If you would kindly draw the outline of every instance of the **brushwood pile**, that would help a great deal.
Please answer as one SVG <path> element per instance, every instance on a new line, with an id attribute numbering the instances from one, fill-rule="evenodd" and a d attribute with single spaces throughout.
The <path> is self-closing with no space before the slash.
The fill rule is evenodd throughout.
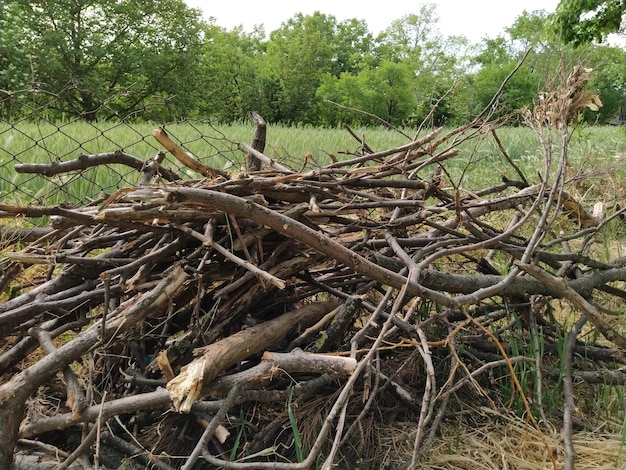
<path id="1" fill-rule="evenodd" d="M 484 115 L 458 129 L 423 129 L 401 147 L 375 150 L 366 145 L 342 160 L 293 168 L 264 154 L 265 124 L 257 118 L 252 145 L 240 144 L 247 171 L 228 173 L 189 155 L 160 128 L 152 134 L 163 147 L 160 157 L 143 162 L 139 183 L 80 205 L 0 205 L 2 217 L 47 218 L 48 225 L 31 230 L 4 224 L 0 280 L 0 469 L 33 454 L 67 468 L 82 460 L 117 469 L 122 463 L 139 468 L 191 468 L 199 461 L 211 468 L 309 468 L 341 462 L 344 468 L 380 468 L 391 444 L 374 432 L 378 424 L 413 421 L 415 432 L 399 437 L 412 451 L 395 465 L 419 462 L 437 438 L 442 422 L 466 400 L 503 410 L 512 396 L 521 396 L 528 426 L 539 429 L 542 406 L 535 383 L 623 381 L 625 338 L 605 312 L 625 299 L 626 266 L 619 258 L 600 261 L 590 246 L 606 222 L 564 187 L 558 156 L 536 175 L 526 175 L 502 150 L 509 169 L 484 188 L 465 188 L 450 178 L 449 167 L 465 157 L 460 146 L 475 139 L 497 138 L 498 123 Z M 584 107 L 580 70 L 571 83 L 572 93 L 549 96 L 526 119 L 543 137 L 566 132 L 575 107 Z M 568 441 L 546 440 L 545 462 L 552 464 Z M 39 173 L 43 178 L 64 168 L 34 164 L 16 171 Z M 531 385 L 514 380 L 520 365 L 534 372 Z M 569 305 L 574 321 L 554 313 L 556 303 Z M 593 339 L 577 336 L 585 323 L 598 333 Z M 80 165 L 107 165 L 85 155 Z M 180 178 L 180 167 L 196 173 L 198 178 Z M 564 401 L 574 396 L 564 388 Z M 550 225 L 561 220 L 559 232 Z"/>

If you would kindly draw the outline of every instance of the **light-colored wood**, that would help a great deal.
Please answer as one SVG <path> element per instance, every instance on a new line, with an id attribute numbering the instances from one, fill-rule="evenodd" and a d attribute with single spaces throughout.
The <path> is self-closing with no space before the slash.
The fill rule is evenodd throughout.
<path id="1" fill-rule="evenodd" d="M 202 397 L 203 386 L 208 385 L 216 376 L 243 360 L 266 349 L 285 337 L 290 330 L 297 326 L 305 327 L 315 322 L 338 306 L 337 300 L 307 304 L 299 309 L 290 311 L 274 319 L 243 330 L 208 346 L 196 349 L 194 353 L 199 356 L 183 368 L 178 376 L 168 382 L 166 387 L 170 393 L 175 410 L 179 412 L 188 412 L 195 401 Z"/>

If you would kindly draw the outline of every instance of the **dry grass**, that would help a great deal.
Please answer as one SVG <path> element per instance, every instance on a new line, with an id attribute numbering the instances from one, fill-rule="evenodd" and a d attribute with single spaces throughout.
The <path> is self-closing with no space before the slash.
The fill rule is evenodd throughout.
<path id="1" fill-rule="evenodd" d="M 427 456 L 421 462 L 419 468 L 427 470 L 491 469 L 496 470 L 541 470 L 554 468 L 548 452 L 551 452 L 559 468 L 563 468 L 564 453 L 559 431 L 555 429 L 543 429 L 543 436 L 550 446 L 550 451 L 546 448 L 538 431 L 522 419 L 511 414 L 505 415 L 487 408 L 481 408 L 474 411 L 475 423 L 446 422 Z M 624 443 L 621 435 L 599 431 L 595 432 L 576 432 L 573 436 L 574 444 L 577 455 L 577 470 L 612 470 L 618 468 L 626 462 Z M 389 449 L 380 468 L 398 468 L 410 461 L 413 443 L 415 423 L 395 423 L 385 427 L 380 427 L 376 430 L 379 447 Z"/>

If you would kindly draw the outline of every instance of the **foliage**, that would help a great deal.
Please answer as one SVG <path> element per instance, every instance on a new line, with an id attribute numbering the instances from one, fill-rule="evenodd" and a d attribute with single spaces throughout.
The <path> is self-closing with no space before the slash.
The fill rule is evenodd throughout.
<path id="1" fill-rule="evenodd" d="M 596 41 L 601 42 L 611 33 L 619 31 L 626 8 L 626 3 L 622 1 L 610 0 L 561 0 L 558 6 L 550 28 L 565 41 L 576 46 Z"/>
<path id="2" fill-rule="evenodd" d="M 333 56 L 333 37 L 337 21 L 332 17 L 317 12 L 311 16 L 297 15 L 271 34 L 271 40 L 268 45 L 266 66 L 268 75 L 277 85 L 278 90 L 276 115 L 275 119 L 291 123 L 311 123 L 311 117 L 308 111 L 315 103 L 315 93 L 322 75 L 331 70 L 331 60 Z"/>
<path id="3" fill-rule="evenodd" d="M 395 61 L 401 61 L 407 59 L 414 61 L 419 60 L 420 56 L 427 52 L 429 46 L 432 46 L 439 38 L 439 34 L 435 27 L 437 21 L 436 12 L 436 8 L 434 4 L 422 5 L 418 14 L 408 14 L 399 19 L 392 22 L 379 39 L 380 44 L 377 48 L 378 55 L 383 58 Z"/>
<path id="4" fill-rule="evenodd" d="M 228 121 L 245 119 L 251 107 L 262 112 L 267 111 L 261 107 L 262 88 L 258 86 L 260 78 L 258 67 L 259 57 L 263 54 L 264 46 L 262 41 L 263 31 L 258 30 L 252 34 L 246 34 L 240 28 L 229 31 L 212 24 L 208 24 L 203 27 L 204 39 L 199 64 L 199 74 L 197 78 L 197 87 L 194 91 L 194 95 L 199 97 L 196 106 L 195 114 L 204 117 L 216 118 Z M 205 90 L 212 90 L 208 94 Z"/>
<path id="5" fill-rule="evenodd" d="M 22 62 L 13 62 L 13 66 L 32 71 L 31 83 L 54 93 L 71 90 L 62 94 L 64 112 L 89 120 L 114 117 L 110 115 L 100 116 L 99 112 L 106 100 L 118 115 L 124 116 L 150 101 L 153 94 L 173 95 L 173 103 L 183 112 L 191 107 L 190 87 L 196 61 L 191 59 L 199 53 L 199 12 L 187 8 L 182 0 L 140 0 L 133 2 L 113 2 L 106 0 L 74 0 L 66 2 L 53 2 L 33 0 L 24 2 L 3 2 L 0 6 L 4 15 L 20 18 L 21 31 L 13 36 L 6 34 L 3 39 L 2 61 L 12 61 L 9 54 L 11 50 L 23 48 Z M 2 81 L 2 88 L 12 90 L 12 83 Z M 22 72 L 20 88 L 26 85 Z"/>
<path id="6" fill-rule="evenodd" d="M 349 109 L 326 106 L 320 113 L 323 124 L 335 126 L 347 121 L 362 125 L 375 125 L 380 123 L 378 117 L 395 125 L 401 124 L 410 115 L 412 98 L 410 91 L 411 71 L 406 64 L 385 61 L 375 68 L 367 68 L 356 76 L 343 72 L 339 78 L 328 75 L 324 77 L 318 89 L 318 96 L 330 101 L 350 107 Z M 360 113 L 355 110 L 362 110 L 369 114 Z"/>
<path id="7" fill-rule="evenodd" d="M 188 8 L 182 0 L 135 1 L 77 0 L 58 2 L 13 0 L 0 3 L 0 116 L 11 121 L 42 112 L 49 95 L 56 96 L 57 108 L 45 107 L 45 119 L 62 120 L 77 118 L 85 120 L 128 119 L 168 121 L 184 118 L 208 118 L 228 122 L 244 121 L 250 111 L 258 111 L 268 123 L 305 124 L 331 126 L 380 124 L 380 118 L 394 125 L 444 125 L 465 123 L 482 110 L 526 51 L 531 50 L 523 66 L 505 86 L 500 109 L 501 116 L 532 105 L 534 96 L 545 88 L 558 64 L 581 62 L 597 71 L 590 85 L 606 105 L 599 113 L 586 112 L 583 118 L 589 122 L 608 122 L 620 108 L 624 91 L 626 60 L 620 48 L 605 46 L 591 46 L 581 49 L 566 45 L 547 28 L 557 20 L 544 11 L 524 12 L 501 35 L 473 44 L 465 37 L 445 37 L 439 32 L 436 4 L 418 4 L 416 11 L 392 22 L 387 29 L 374 38 L 364 21 L 354 18 L 339 22 L 335 17 L 318 12 L 311 15 L 297 14 L 267 35 L 261 26 L 249 34 L 240 27 L 228 30 L 200 17 L 200 11 Z M 31 94 L 17 93 L 21 90 L 31 90 Z"/>
<path id="8" fill-rule="evenodd" d="M 8 90 L 14 90 L 23 89 L 28 86 L 30 77 L 30 69 L 29 56 L 27 46 L 27 40 L 23 32 L 25 29 L 25 23 L 23 18 L 20 14 L 20 5 L 15 2 L 2 2 L 0 5 L 0 23 L 2 26 L 0 29 L 0 80 L 1 88 Z"/>
<path id="9" fill-rule="evenodd" d="M 626 83 L 626 70 L 624 66 L 624 52 L 614 47 L 604 46 L 593 46 L 589 48 L 588 53 L 583 56 L 581 62 L 593 69 L 594 73 L 589 84 L 590 88 L 597 91 L 603 104 L 598 113 L 586 110 L 584 116 L 587 122 L 594 122 L 594 120 L 601 122 L 607 122 L 619 113 L 620 109 L 624 104 L 624 83 Z"/>
<path id="10" fill-rule="evenodd" d="M 335 45 L 334 57 L 332 61 L 331 72 L 335 77 L 345 72 L 355 74 L 362 70 L 366 64 L 375 44 L 374 38 L 367 28 L 367 24 L 363 20 L 351 19 L 339 23 L 336 27 L 336 31 L 332 40 Z"/>

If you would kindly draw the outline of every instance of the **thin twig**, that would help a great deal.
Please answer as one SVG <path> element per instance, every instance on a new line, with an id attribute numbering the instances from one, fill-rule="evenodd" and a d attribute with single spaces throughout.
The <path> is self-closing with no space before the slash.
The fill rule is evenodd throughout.
<path id="1" fill-rule="evenodd" d="M 575 408 L 574 391 L 572 376 L 572 360 L 574 347 L 576 343 L 578 335 L 587 321 L 587 317 L 583 315 L 579 319 L 574 325 L 568 335 L 567 344 L 562 366 L 563 374 L 563 393 L 564 397 L 563 414 L 563 422 L 562 435 L 564 443 L 565 453 L 565 470 L 575 470 L 576 455 L 573 443 L 572 435 L 573 425 L 573 417 Z"/>
<path id="2" fill-rule="evenodd" d="M 437 394 L 435 371 L 427 339 L 423 331 L 419 328 L 417 332 L 420 338 L 421 346 L 416 346 L 424 362 L 426 369 L 426 382 L 422 399 L 422 404 L 419 417 L 411 461 L 406 470 L 410 470 L 414 469 L 420 454 L 420 447 L 426 431 L 426 427 L 432 415 L 434 401 L 433 396 Z"/>
<path id="3" fill-rule="evenodd" d="M 173 227 L 201 241 L 208 246 L 213 248 L 227 259 L 235 264 L 244 268 L 275 286 L 281 289 L 285 289 L 285 282 L 282 280 L 259 268 L 251 263 L 236 256 L 218 243 L 214 241 L 212 236 L 213 230 L 210 230 L 204 235 L 185 225 L 176 224 L 172 224 Z"/>
<path id="4" fill-rule="evenodd" d="M 202 435 L 196 444 L 193 450 L 185 462 L 181 467 L 181 470 L 191 470 L 207 445 L 209 440 L 213 435 L 225 416 L 234 404 L 240 392 L 240 386 L 235 386 L 230 391 L 217 412 L 213 417 L 204 431 Z"/>

